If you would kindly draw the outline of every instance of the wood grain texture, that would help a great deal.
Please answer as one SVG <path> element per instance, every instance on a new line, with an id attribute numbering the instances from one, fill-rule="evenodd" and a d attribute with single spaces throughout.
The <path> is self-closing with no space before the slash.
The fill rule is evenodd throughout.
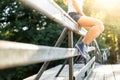
<path id="1" fill-rule="evenodd" d="M 15 42 L 5 41 L 0 41 L 0 69 L 11 67 L 18 66 L 26 65 L 31 64 L 40 63 L 45 61 L 49 61 L 62 59 L 71 57 L 79 55 L 78 52 L 79 51 L 74 48 L 62 48 L 56 47 L 46 46 L 42 46 L 30 44 L 22 43 Z"/>

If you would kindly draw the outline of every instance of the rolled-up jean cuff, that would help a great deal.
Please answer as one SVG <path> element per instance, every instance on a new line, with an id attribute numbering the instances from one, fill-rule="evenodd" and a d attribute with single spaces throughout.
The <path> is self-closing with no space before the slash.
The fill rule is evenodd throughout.
<path id="1" fill-rule="evenodd" d="M 81 17 L 78 13 L 74 12 L 69 12 L 68 14 L 77 22 L 80 18 Z"/>

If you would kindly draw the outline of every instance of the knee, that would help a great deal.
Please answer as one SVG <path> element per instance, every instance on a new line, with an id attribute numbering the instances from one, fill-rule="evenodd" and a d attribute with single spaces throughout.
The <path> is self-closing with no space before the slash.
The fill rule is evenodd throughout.
<path id="1" fill-rule="evenodd" d="M 96 24 L 99 28 L 99 31 L 102 33 L 104 30 L 104 26 L 102 21 L 101 20 L 97 20 Z"/>

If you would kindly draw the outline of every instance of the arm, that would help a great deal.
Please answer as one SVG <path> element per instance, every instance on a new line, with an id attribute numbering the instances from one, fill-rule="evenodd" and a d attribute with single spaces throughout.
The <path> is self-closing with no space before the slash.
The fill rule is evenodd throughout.
<path id="1" fill-rule="evenodd" d="M 84 15 L 86 15 L 84 13 L 79 7 L 76 1 L 74 0 L 72 0 L 72 3 L 74 7 L 79 14 L 83 16 Z"/>

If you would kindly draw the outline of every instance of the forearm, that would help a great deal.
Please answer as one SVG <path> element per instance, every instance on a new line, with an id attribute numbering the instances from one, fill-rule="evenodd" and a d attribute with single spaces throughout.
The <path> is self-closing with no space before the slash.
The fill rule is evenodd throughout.
<path id="1" fill-rule="evenodd" d="M 83 11 L 81 10 L 83 9 L 80 9 L 76 1 L 74 0 L 72 0 L 72 3 L 74 7 L 79 14 L 83 16 L 84 15 L 85 15 Z"/>

